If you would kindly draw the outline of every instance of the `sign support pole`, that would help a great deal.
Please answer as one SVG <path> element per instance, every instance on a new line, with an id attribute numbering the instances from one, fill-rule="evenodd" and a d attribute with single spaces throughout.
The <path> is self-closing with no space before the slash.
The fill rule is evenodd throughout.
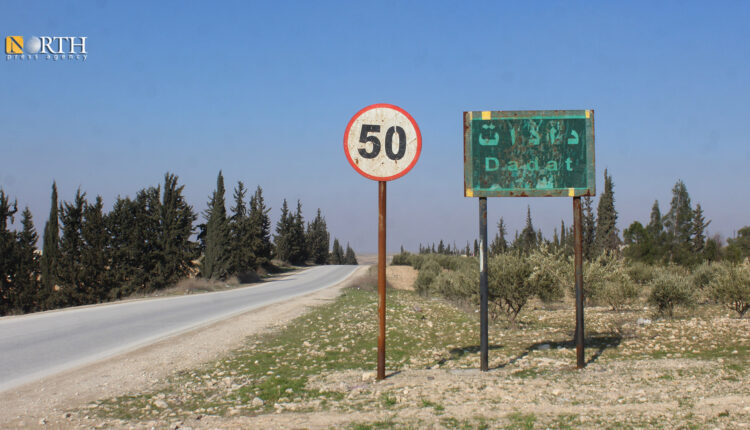
<path id="1" fill-rule="evenodd" d="M 487 197 L 479 197 L 479 219 L 480 241 L 479 255 L 480 275 L 480 371 L 488 371 L 488 272 L 487 219 Z"/>
<path id="2" fill-rule="evenodd" d="M 377 380 L 385 380 L 385 349 L 386 327 L 386 181 L 379 181 L 379 213 L 378 236 L 378 283 L 379 303 L 378 307 L 379 317 L 378 355 L 377 362 Z"/>
<path id="3" fill-rule="evenodd" d="M 579 195 L 573 198 L 574 226 L 575 264 L 575 288 L 576 310 L 576 322 L 575 337 L 577 361 L 577 369 L 585 368 L 584 339 L 584 322 L 583 289 L 582 246 L 582 216 L 581 199 Z"/>

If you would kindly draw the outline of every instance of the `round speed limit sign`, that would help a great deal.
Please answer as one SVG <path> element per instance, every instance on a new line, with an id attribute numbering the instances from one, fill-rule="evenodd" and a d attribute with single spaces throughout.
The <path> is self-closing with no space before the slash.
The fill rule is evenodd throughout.
<path id="1" fill-rule="evenodd" d="M 356 171 L 370 179 L 378 181 L 389 181 L 400 177 L 407 173 L 416 163 L 420 155 L 422 141 L 420 131 L 414 119 L 404 110 L 396 106 L 388 104 L 374 104 L 359 111 L 348 123 L 344 137 L 344 150 L 349 161 Z"/>

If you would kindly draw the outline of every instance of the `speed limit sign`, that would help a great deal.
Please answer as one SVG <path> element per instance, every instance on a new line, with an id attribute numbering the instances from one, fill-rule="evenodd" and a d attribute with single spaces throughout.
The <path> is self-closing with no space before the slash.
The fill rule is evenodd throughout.
<path id="1" fill-rule="evenodd" d="M 399 178 L 408 172 L 416 163 L 420 155 L 422 142 L 420 130 L 411 115 L 399 107 L 388 104 L 374 104 L 359 111 L 348 123 L 344 137 L 344 150 L 349 161 L 356 171 L 370 179 L 378 181 L 388 181 Z"/>
<path id="2" fill-rule="evenodd" d="M 416 163 L 420 155 L 422 142 L 420 131 L 414 119 L 404 110 L 396 106 L 388 104 L 373 104 L 357 112 L 347 125 L 344 136 L 344 150 L 349 162 L 356 171 L 367 178 L 378 181 L 378 290 L 379 300 L 378 304 L 379 328 L 377 354 L 377 380 L 385 380 L 386 296 L 386 182 L 404 176 Z"/>

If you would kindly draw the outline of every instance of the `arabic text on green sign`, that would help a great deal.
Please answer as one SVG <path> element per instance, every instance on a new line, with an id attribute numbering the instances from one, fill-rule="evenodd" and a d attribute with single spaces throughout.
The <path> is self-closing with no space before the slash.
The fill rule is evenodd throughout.
<path id="1" fill-rule="evenodd" d="M 594 177 L 593 119 L 591 111 L 551 111 L 489 112 L 465 112 L 465 187 L 467 196 L 571 196 L 595 194 Z"/>

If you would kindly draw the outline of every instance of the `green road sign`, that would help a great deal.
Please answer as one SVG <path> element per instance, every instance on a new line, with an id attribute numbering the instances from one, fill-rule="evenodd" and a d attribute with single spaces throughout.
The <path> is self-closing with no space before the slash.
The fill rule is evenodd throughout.
<path id="1" fill-rule="evenodd" d="M 556 110 L 552 111 L 480 111 L 464 112 L 464 188 L 466 197 L 515 197 L 550 196 L 567 197 L 595 195 L 594 132 L 594 110 Z"/>

